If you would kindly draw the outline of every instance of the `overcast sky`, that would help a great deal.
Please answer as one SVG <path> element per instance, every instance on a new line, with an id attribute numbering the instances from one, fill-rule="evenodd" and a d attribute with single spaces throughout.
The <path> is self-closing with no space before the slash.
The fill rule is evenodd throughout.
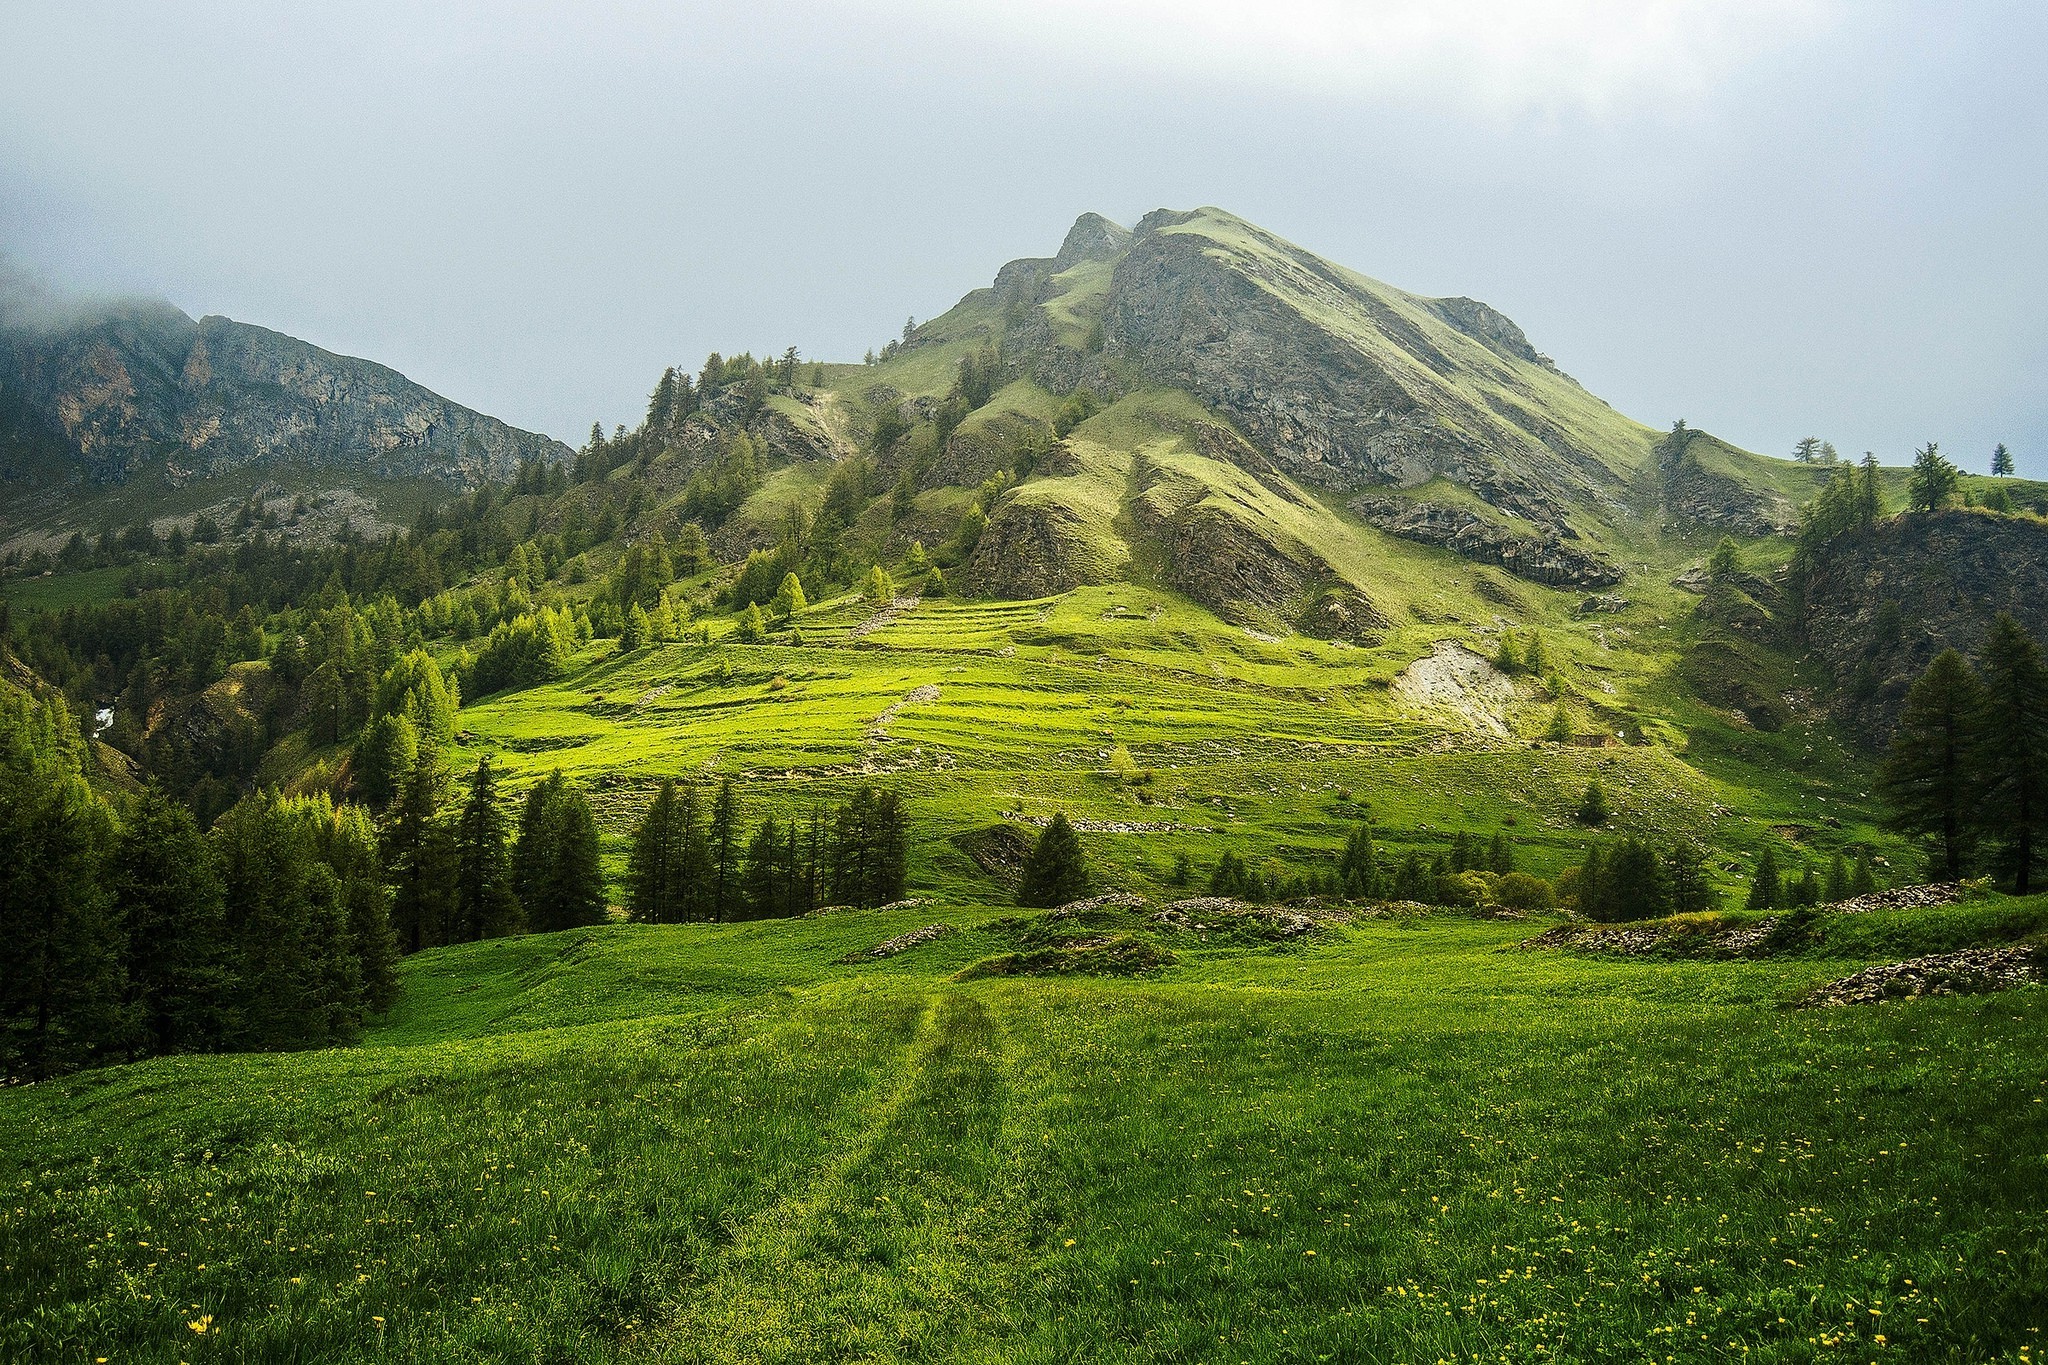
<path id="1" fill-rule="evenodd" d="M 1084 209 L 1130 223 L 1150 208 L 1219 204 L 1321 254 L 1412 291 L 1481 297 L 1520 322 L 1537 346 L 1623 411 L 1658 426 L 1678 417 L 1770 454 L 1811 432 L 1896 463 L 1928 438 L 1978 470 L 2001 439 L 2048 478 L 2048 97 L 2048 6 L 1992 0 L 1107 0 L 753 0 L 724 4 L 352 3 L 0 3 L 0 250 L 65 287 L 149 292 L 386 362 L 460 402 L 575 441 L 594 419 L 633 422 L 660 367 L 740 348 L 848 359 L 987 282 L 1005 259 L 1049 253 Z"/>

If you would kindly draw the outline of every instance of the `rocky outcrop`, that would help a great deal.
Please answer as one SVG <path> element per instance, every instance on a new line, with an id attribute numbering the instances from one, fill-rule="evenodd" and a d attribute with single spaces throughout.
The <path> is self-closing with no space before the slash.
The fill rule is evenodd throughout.
<path id="1" fill-rule="evenodd" d="M 1939 652 L 1952 647 L 1975 657 L 1996 614 L 2008 613 L 2037 638 L 2048 638 L 2048 521 L 1954 509 L 1934 514 L 1910 513 L 1879 523 L 1868 537 L 1845 536 L 1813 557 L 1798 588 L 1806 642 L 1837 680 L 1832 705 L 1871 745 L 1882 745 L 1895 725 L 1907 689 Z"/>
<path id="2" fill-rule="evenodd" d="M 1866 968 L 1817 988 L 1803 1003 L 1824 1007 L 1874 1003 L 1926 996 L 1979 994 L 2039 984 L 2044 977 L 2042 951 L 2032 944 L 2007 947 L 1968 949 Z"/>
<path id="3" fill-rule="evenodd" d="M 967 568 L 970 581 L 991 596 L 1018 599 L 1041 597 L 1067 591 L 1093 580 L 1081 515 L 1056 500 L 1012 498 L 1001 505 L 983 532 Z"/>
<path id="4" fill-rule="evenodd" d="M 1115 261 L 1127 250 L 1134 237 L 1131 231 L 1093 212 L 1081 215 L 1071 227 L 1058 253 L 1051 263 L 1051 273 L 1058 274 L 1087 261 Z"/>
<path id="5" fill-rule="evenodd" d="M 53 324 L 0 319 L 0 401 L 12 437 L 60 450 L 89 481 L 114 484 L 154 468 L 175 483 L 263 464 L 290 462 L 335 466 L 382 477 L 425 477 L 460 485 L 511 477 L 522 460 L 563 460 L 572 454 L 563 443 L 509 426 L 442 398 L 380 364 L 332 353 L 267 329 L 212 316 L 195 321 L 169 304 L 146 302 L 106 307 Z"/>
<path id="6" fill-rule="evenodd" d="M 1666 436 L 1655 448 L 1664 504 L 1671 517 L 1682 523 L 1749 536 L 1788 535 L 1798 524 L 1798 510 L 1786 498 L 1709 469 L 1702 461 L 1703 445 L 1707 452 L 1718 446 L 1737 459 L 1742 456 L 1706 433 L 1682 427 Z"/>
<path id="7" fill-rule="evenodd" d="M 1623 581 L 1619 569 L 1599 556 L 1547 533 L 1519 534 L 1468 509 L 1392 496 L 1373 496 L 1355 499 L 1350 506 L 1369 524 L 1400 538 L 1443 547 L 1474 560 L 1496 564 L 1517 576 L 1542 584 L 1585 590 L 1611 587 Z"/>

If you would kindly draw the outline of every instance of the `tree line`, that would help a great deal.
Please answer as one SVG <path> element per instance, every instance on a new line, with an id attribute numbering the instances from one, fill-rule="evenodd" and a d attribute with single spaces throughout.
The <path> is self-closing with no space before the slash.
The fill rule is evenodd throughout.
<path id="1" fill-rule="evenodd" d="M 1943 650 L 1911 686 L 1882 770 L 1882 789 L 1891 806 L 1896 827 L 1927 840 L 1931 874 L 1952 881 L 1985 868 L 2025 895 L 2032 889 L 2048 829 L 2048 671 L 2039 645 L 2012 616 L 2002 613 L 1993 621 L 1975 668 L 1958 650 Z"/>
<path id="2" fill-rule="evenodd" d="M 813 809 L 807 820 L 764 818 L 747 835 L 737 792 L 730 778 L 721 781 L 707 811 L 695 784 L 663 781 L 634 832 L 629 863 L 629 912 L 636 921 L 659 924 L 793 917 L 829 904 L 871 908 L 903 899 L 907 869 L 908 839 L 906 810 L 895 792 L 863 786 L 837 807 Z"/>

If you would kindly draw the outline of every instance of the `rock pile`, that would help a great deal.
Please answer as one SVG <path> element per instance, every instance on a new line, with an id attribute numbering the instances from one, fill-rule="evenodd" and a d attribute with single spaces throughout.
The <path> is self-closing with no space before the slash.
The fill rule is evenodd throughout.
<path id="1" fill-rule="evenodd" d="M 885 959 L 899 954 L 909 949 L 956 932 L 952 925 L 934 923 L 888 939 L 868 949 L 848 953 L 837 959 L 837 963 L 848 964 Z"/>
<path id="2" fill-rule="evenodd" d="M 1985 993 L 2039 983 L 2044 976 L 2041 950 L 2029 944 L 1996 948 L 1977 948 L 1870 967 L 1817 988 L 1804 1003 L 1815 1006 L 1840 1006 L 1926 996 Z"/>
<path id="3" fill-rule="evenodd" d="M 1895 888 L 1831 904 L 1825 908 L 1834 913 L 1858 913 L 1943 906 L 1958 903 L 1964 898 L 1965 890 L 1961 883 L 1938 883 Z"/>

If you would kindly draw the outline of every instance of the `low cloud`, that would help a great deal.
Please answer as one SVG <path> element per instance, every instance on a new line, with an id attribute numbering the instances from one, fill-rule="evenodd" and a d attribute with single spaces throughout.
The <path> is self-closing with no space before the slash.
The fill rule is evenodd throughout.
<path id="1" fill-rule="evenodd" d="M 859 5 L 1038 50 L 1049 60 L 1086 63 L 1154 76 L 1185 76 L 1265 87 L 1277 84 L 1338 99 L 1454 99 L 1478 111 L 1512 115 L 1533 112 L 1592 111 L 1697 98 L 1744 65 L 1829 32 L 1844 16 L 1840 0 L 1338 0 L 976 0 L 858 0 Z"/>

